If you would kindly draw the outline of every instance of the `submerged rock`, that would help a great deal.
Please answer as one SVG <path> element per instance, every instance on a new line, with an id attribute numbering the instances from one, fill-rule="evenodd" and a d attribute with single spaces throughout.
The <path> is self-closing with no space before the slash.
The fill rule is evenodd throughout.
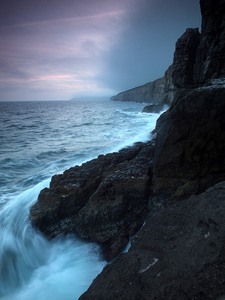
<path id="1" fill-rule="evenodd" d="M 53 238 L 59 235 L 73 233 L 84 239 L 100 243 L 103 247 L 103 253 L 106 258 L 110 259 L 116 256 L 125 246 L 130 236 L 134 234 L 142 225 L 146 216 L 150 182 L 152 175 L 152 162 L 154 151 L 154 142 L 147 143 L 139 143 L 129 148 L 124 149 L 118 152 L 99 156 L 98 158 L 65 171 L 62 175 L 54 175 L 51 181 L 50 188 L 46 188 L 42 190 L 35 205 L 31 208 L 30 213 L 31 223 L 48 237 Z"/>
<path id="2" fill-rule="evenodd" d="M 169 300 L 176 299 L 193 299 L 200 300 L 214 299 L 225 294 L 225 279 L 224 275 L 225 263 L 224 249 L 225 223 L 225 182 L 222 182 L 200 195 L 192 197 L 177 204 L 150 214 L 145 224 L 137 236 L 132 239 L 132 246 L 127 254 L 122 254 L 111 264 L 105 267 L 101 274 L 99 274 L 87 291 L 79 298 L 80 300 L 105 299 L 112 300 L 116 299 L 131 300 L 143 299 L 142 300 L 165 299 Z"/>

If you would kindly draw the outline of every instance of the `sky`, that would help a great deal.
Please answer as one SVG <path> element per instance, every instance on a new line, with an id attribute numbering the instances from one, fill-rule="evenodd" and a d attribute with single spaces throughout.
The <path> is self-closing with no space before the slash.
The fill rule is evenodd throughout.
<path id="1" fill-rule="evenodd" d="M 65 100 L 76 98 L 111 96 L 123 91 L 146 83 L 162 76 L 172 61 L 176 41 L 188 27 L 200 28 L 201 20 L 199 4 L 199 0 L 43 0 L 1 0 L 0 19 L 0 101 L 49 100 Z"/>

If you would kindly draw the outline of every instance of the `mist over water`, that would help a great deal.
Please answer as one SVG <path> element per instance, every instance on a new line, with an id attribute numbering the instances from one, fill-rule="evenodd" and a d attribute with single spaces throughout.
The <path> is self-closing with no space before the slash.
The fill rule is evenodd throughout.
<path id="1" fill-rule="evenodd" d="M 96 157 L 100 154 L 118 150 L 137 141 L 147 141 L 150 137 L 150 132 L 154 127 L 159 114 L 145 114 L 140 112 L 145 104 L 104 101 L 106 102 L 84 102 L 80 103 L 72 102 L 24 102 L 6 103 L 0 102 L 0 240 L 1 244 L 0 253 L 0 300 L 42 300 L 46 299 L 63 300 L 77 299 L 88 287 L 92 281 L 105 265 L 99 254 L 99 247 L 91 243 L 86 243 L 73 236 L 48 241 L 39 233 L 32 228 L 29 222 L 29 209 L 36 200 L 41 189 L 48 186 L 52 175 L 63 172 L 67 168 Z"/>

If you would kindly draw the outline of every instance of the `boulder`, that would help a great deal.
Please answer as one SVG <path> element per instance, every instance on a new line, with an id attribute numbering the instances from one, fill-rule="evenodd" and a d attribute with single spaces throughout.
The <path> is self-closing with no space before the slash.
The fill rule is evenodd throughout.
<path id="1" fill-rule="evenodd" d="M 154 142 L 147 143 L 137 143 L 132 147 L 124 149 L 118 152 L 99 156 L 98 158 L 78 166 L 71 168 L 60 175 L 53 176 L 50 187 L 41 191 L 37 203 L 30 209 L 30 217 L 31 223 L 48 237 L 51 238 L 64 234 L 76 234 L 80 237 L 101 244 L 103 248 L 103 254 L 108 259 L 115 257 L 123 248 L 127 244 L 129 237 L 135 233 L 142 225 L 146 216 L 150 182 L 152 175 L 152 162 L 154 151 Z"/>

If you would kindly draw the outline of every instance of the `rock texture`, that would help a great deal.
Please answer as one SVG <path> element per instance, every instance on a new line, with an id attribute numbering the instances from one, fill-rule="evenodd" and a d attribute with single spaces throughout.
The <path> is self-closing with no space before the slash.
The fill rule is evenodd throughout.
<path id="1" fill-rule="evenodd" d="M 176 93 L 185 87 L 185 89 L 190 88 L 194 84 L 193 80 L 194 74 L 194 66 L 196 57 L 196 53 L 197 49 L 200 39 L 200 35 L 198 29 L 187 29 L 185 33 L 179 38 L 177 42 L 172 65 L 168 69 L 163 77 L 152 82 L 146 84 L 142 86 L 120 93 L 117 95 L 110 98 L 115 101 L 125 101 L 144 102 L 148 102 L 152 104 L 157 104 L 162 105 L 171 103 Z"/>
<path id="2" fill-rule="evenodd" d="M 170 194 L 175 193 L 179 197 L 186 197 L 194 193 L 198 193 L 204 190 L 211 185 L 225 178 L 225 121 L 224 117 L 225 111 L 225 87 L 216 85 L 212 86 L 194 89 L 176 102 L 174 102 L 169 110 L 158 119 L 157 126 L 157 133 L 154 166 L 153 190 L 157 194 Z"/>
<path id="3" fill-rule="evenodd" d="M 199 196 L 193 196 L 187 200 L 154 213 L 150 214 L 145 224 L 139 234 L 132 241 L 132 246 L 127 254 L 121 254 L 115 262 L 105 267 L 101 274 L 94 280 L 90 288 L 78 299 L 83 300 L 112 300 L 116 299 L 131 300 L 152 300 L 173 299 L 186 300 L 193 299 L 198 300 L 219 299 L 219 296 L 225 295 L 225 279 L 224 275 L 225 263 L 224 251 L 225 249 L 225 242 L 224 238 L 225 234 L 225 182 L 222 182 Z"/>
<path id="4" fill-rule="evenodd" d="M 51 181 L 50 188 L 46 188 L 41 191 L 37 203 L 31 208 L 30 217 L 32 224 L 50 238 L 63 234 L 74 233 L 85 239 L 100 243 L 103 247 L 103 254 L 108 260 L 116 256 L 126 245 L 130 235 L 133 235 L 142 225 L 146 216 L 150 182 L 152 175 L 152 162 L 154 151 L 153 141 L 145 144 L 139 143 L 130 148 L 124 149 L 119 152 L 100 156 L 96 159 L 79 166 L 67 170 L 61 175 L 54 175 Z"/>
<path id="5" fill-rule="evenodd" d="M 172 83 L 176 89 L 183 88 L 192 87 L 194 83 L 194 67 L 196 59 L 196 53 L 200 40 L 200 35 L 198 29 L 193 29 L 189 28 L 176 42 L 176 50 L 174 54 L 174 59 L 173 59 L 171 79 Z"/>
<path id="6" fill-rule="evenodd" d="M 210 0 L 200 0 L 201 7 L 202 19 L 201 39 L 197 52 L 196 63 L 194 69 L 194 81 L 199 84 L 201 84 L 211 80 L 217 78 L 225 77 L 225 17 L 224 19 L 225 11 L 225 4 L 224 0 L 216 0 L 218 1 Z"/>

